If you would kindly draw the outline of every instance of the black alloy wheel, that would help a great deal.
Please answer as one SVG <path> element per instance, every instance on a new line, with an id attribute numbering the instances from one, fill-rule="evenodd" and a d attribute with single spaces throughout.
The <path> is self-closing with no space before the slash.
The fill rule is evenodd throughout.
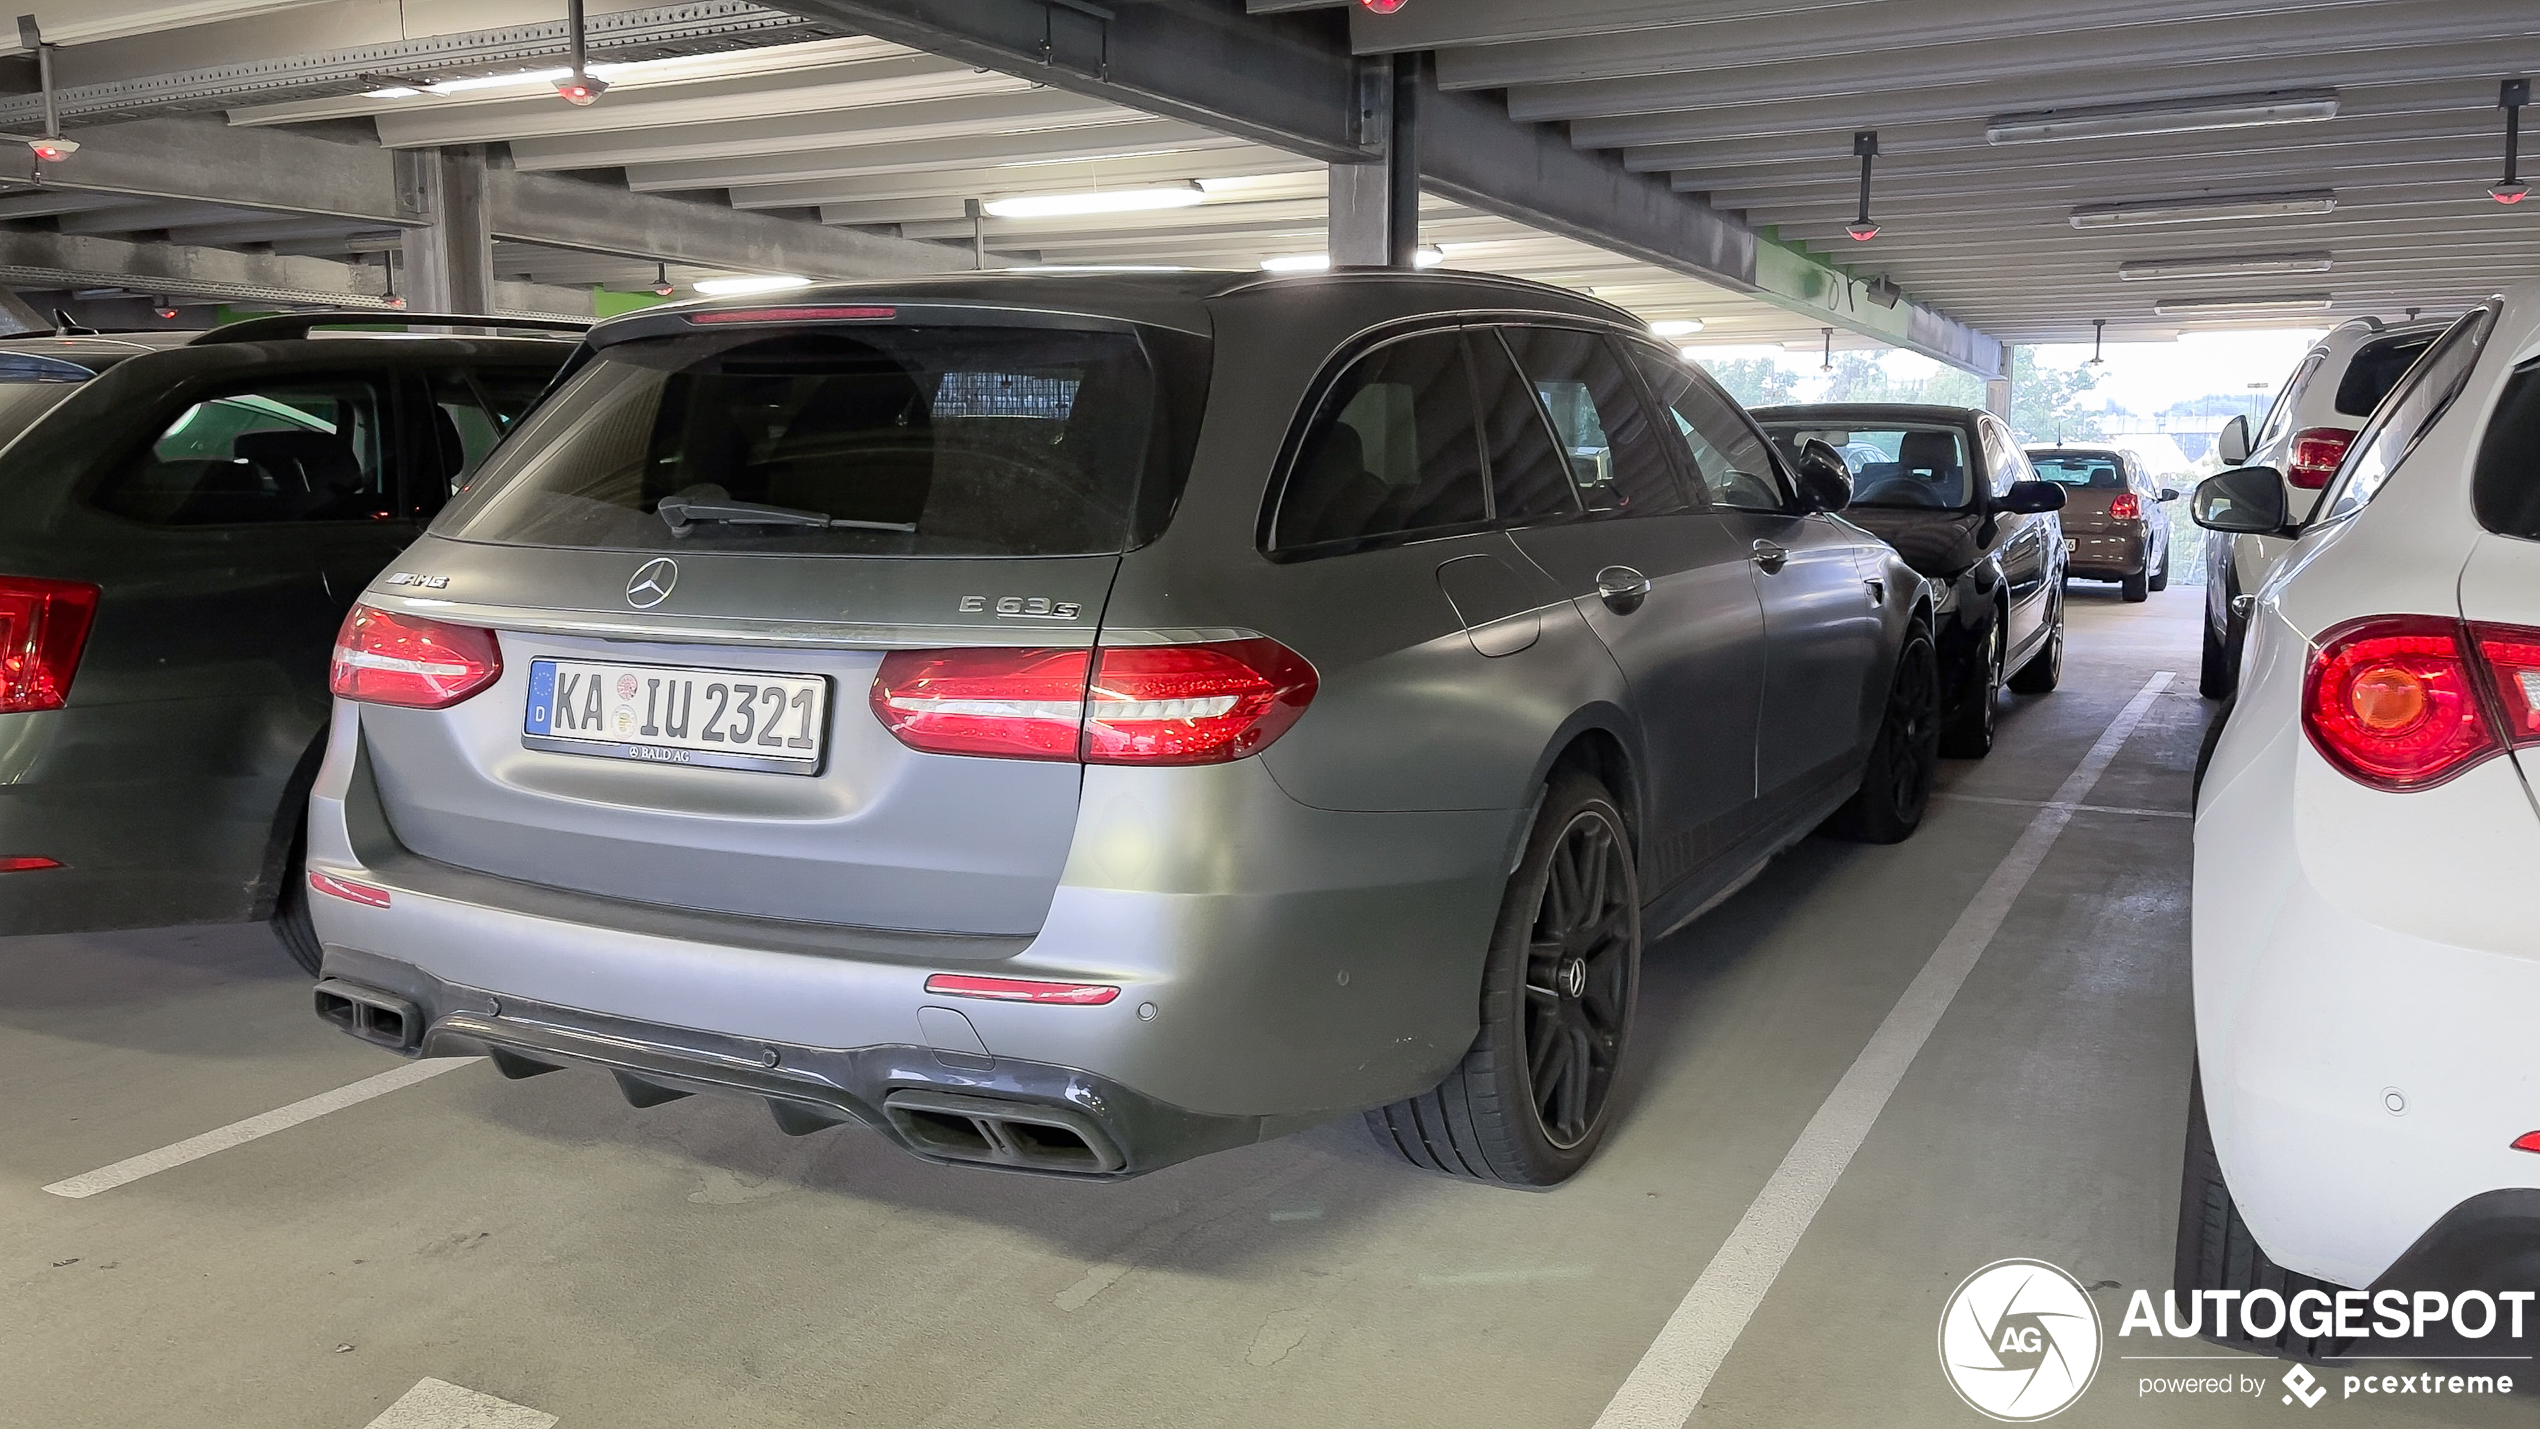
<path id="1" fill-rule="evenodd" d="M 2051 606 L 2048 623 L 2049 635 L 2044 647 L 2009 678 L 2008 685 L 2013 691 L 2025 694 L 2041 694 L 2053 691 L 2060 684 L 2065 644 L 2065 608 L 2061 591 L 2050 593 Z"/>
<path id="2" fill-rule="evenodd" d="M 1502 1185 L 1548 1190 L 1585 1166 L 1609 1127 L 1639 988 L 1641 926 L 1635 855 L 1619 807 L 1600 783 L 1580 772 L 1556 774 L 1507 893 L 1482 971 L 1480 1031 L 1461 1063 L 1432 1090 L 1366 1114 L 1378 1142 L 1425 1169 Z"/>
<path id="3" fill-rule="evenodd" d="M 1977 681 L 1980 688 L 1969 696 L 1969 702 L 1941 733 L 1940 754 L 1952 758 L 1984 758 L 1990 751 L 1996 738 L 1999 703 L 2004 682 L 2007 633 L 2006 622 L 1998 610 L 1989 623 Z"/>
<path id="4" fill-rule="evenodd" d="M 1919 625 L 1912 628 L 1899 656 L 1882 719 L 1859 791 L 1827 821 L 1826 831 L 1854 841 L 1885 844 L 1900 842 L 1914 832 L 1927 809 L 1936 775 L 1939 752 L 1939 680 L 1934 650 L 1929 633 Z"/>

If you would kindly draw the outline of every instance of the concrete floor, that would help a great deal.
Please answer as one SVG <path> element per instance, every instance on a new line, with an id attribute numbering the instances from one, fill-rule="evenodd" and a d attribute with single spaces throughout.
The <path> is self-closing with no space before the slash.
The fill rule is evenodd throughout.
<path id="1" fill-rule="evenodd" d="M 1554 1195 L 1525 1195 L 1426 1177 L 1384 1159 L 1354 1121 L 1105 1187 L 926 1166 L 853 1129 L 787 1139 L 756 1108 L 699 1098 L 636 1112 L 595 1072 L 510 1083 L 475 1065 L 81 1201 L 38 1187 L 380 1072 L 393 1063 L 312 1019 L 304 984 L 260 927 L 0 940 L 0 1404 L 6 1424 L 359 1429 L 427 1376 L 559 1416 L 565 1426 L 1591 1426 L 1801 1131 L 2034 813 L 2052 794 L 2154 670 L 2177 671 L 2088 802 L 2182 812 L 2209 706 L 2194 696 L 2199 588 L 2186 583 L 2139 607 L 2077 585 L 2065 689 L 2015 701 L 1991 759 L 1944 766 L 1944 797 L 1918 837 L 1893 849 L 1806 842 L 1714 915 L 1652 950 L 1625 1118 L 1590 1171 Z M 2182 817 L 2078 812 L 2035 874 L 1703 1396 L 1697 1424 L 1851 1426 L 1981 1423 L 1944 1383 L 1933 1350 L 1940 1307 L 1966 1273 L 2004 1256 L 2045 1258 L 2093 1286 L 2112 1330 L 2132 1287 L 2167 1285 L 2191 1044 L 2186 942 L 2190 825 Z M 2144 1399 L 2113 1338 L 2096 1384 L 2062 1420 L 2073 1425 L 2228 1424 L 2292 1413 L 2275 1399 Z M 2328 1402 L 2319 1412 L 2374 1424 L 2528 1422 L 2529 1404 Z"/>

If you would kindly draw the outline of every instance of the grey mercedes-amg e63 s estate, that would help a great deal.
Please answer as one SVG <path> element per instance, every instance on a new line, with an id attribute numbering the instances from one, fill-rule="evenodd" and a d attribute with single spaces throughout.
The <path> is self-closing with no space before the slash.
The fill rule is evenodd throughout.
<path id="1" fill-rule="evenodd" d="M 1031 1171 L 1119 1178 L 1355 1112 L 1414 1164 L 1483 1180 L 1541 1187 L 1572 1175 L 1605 1133 L 1638 986 L 1640 950 L 1829 817 L 1857 838 L 1902 839 L 1921 817 L 1937 755 L 1929 593 L 1887 547 L 1832 514 L 1847 498 L 1840 459 L 1813 450 L 1794 473 L 1733 403 L 1620 310 L 1553 288 L 1472 275 L 993 275 L 853 285 L 767 303 L 664 306 L 600 326 L 558 389 L 349 616 L 336 655 L 337 722 L 312 804 L 307 871 L 326 957 L 317 1010 L 350 1033 L 413 1056 L 489 1053 L 510 1076 L 597 1065 L 639 1106 L 707 1090 L 761 1098 L 788 1132 L 861 1122 L 921 1157 Z"/>

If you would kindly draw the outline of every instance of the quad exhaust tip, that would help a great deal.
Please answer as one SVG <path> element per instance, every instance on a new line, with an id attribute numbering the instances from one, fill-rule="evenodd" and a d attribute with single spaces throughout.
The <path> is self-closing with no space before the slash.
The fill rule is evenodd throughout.
<path id="1" fill-rule="evenodd" d="M 883 1109 L 893 1128 L 910 1147 L 928 1156 L 1028 1170 L 1084 1175 L 1114 1174 L 1124 1169 L 1127 1160 L 1095 1120 L 1069 1108 L 915 1089 L 900 1089 L 886 1096 Z"/>
<path id="2" fill-rule="evenodd" d="M 420 1047 L 424 1026 L 420 1012 L 412 1002 L 378 990 L 338 979 L 325 979 L 316 985 L 312 993 L 317 1014 L 351 1036 L 398 1052 L 412 1052 Z"/>

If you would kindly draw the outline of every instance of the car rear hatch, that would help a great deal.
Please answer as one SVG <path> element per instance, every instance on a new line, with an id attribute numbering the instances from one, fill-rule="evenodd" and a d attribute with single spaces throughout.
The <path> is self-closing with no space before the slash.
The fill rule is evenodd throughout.
<path id="1" fill-rule="evenodd" d="M 2101 535 L 2123 529 L 2111 513 L 2114 501 L 2129 492 L 2117 462 L 2107 454 L 2088 452 L 2032 452 L 2029 460 L 2042 478 L 2056 482 L 2064 488 L 2066 503 L 2060 513 L 2060 522 L 2067 535 Z"/>
<path id="2" fill-rule="evenodd" d="M 1092 644 L 1121 554 L 1155 535 L 1179 491 L 1208 371 L 1207 341 L 1189 333 L 1096 316 L 857 303 L 648 316 L 629 337 L 606 340 L 364 601 L 393 617 L 495 631 L 501 675 L 447 709 L 364 703 L 365 751 L 392 830 L 416 854 L 469 869 L 631 902 L 825 924 L 971 934 L 1030 934 L 1044 918 L 1072 837 L 1081 777 L 1072 742 L 1039 759 L 917 753 L 886 729 L 872 696 L 886 657 L 915 650 L 1050 650 L 1058 668 Z"/>

